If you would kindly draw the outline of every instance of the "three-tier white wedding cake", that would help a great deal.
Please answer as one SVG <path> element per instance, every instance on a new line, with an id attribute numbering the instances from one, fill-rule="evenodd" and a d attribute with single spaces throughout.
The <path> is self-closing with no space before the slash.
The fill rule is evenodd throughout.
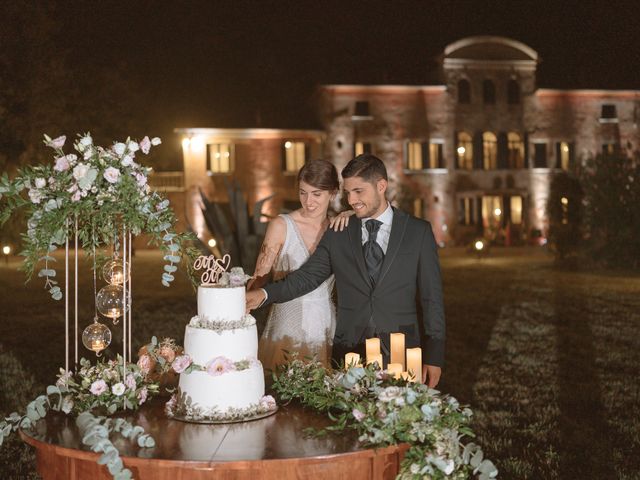
<path id="1" fill-rule="evenodd" d="M 264 374 L 262 365 L 257 358 L 258 342 L 256 323 L 254 317 L 245 313 L 245 286 L 230 286 L 218 283 L 199 286 L 197 297 L 198 315 L 192 318 L 185 331 L 184 354 L 173 361 L 173 368 L 180 376 L 178 393 L 167 403 L 166 411 L 170 416 L 188 421 L 207 422 L 241 421 L 258 417 L 275 410 L 275 402 L 271 396 L 265 396 Z"/>

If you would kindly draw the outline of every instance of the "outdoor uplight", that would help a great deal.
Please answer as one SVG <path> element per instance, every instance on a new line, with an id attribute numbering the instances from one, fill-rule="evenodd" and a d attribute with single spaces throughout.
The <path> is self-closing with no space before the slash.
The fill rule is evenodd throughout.
<path id="1" fill-rule="evenodd" d="M 475 242 L 474 247 L 477 250 L 475 251 L 479 251 L 483 250 L 484 246 L 484 242 L 480 240 L 479 240 Z"/>
<path id="2" fill-rule="evenodd" d="M 496 208 L 494 211 L 495 216 L 499 216 L 503 213 L 502 212 L 500 208 Z"/>
<path id="3" fill-rule="evenodd" d="M 214 248 L 217 244 L 216 240 L 212 238 L 208 241 L 208 245 L 210 248 Z"/>
<path id="4" fill-rule="evenodd" d="M 285 142 L 285 147 L 286 149 L 290 149 L 292 145 L 290 141 L 286 141 L 288 142 Z"/>
<path id="5" fill-rule="evenodd" d="M 11 254 L 11 247 L 8 245 L 6 245 L 2 247 L 2 250 L 3 254 L 7 256 Z"/>
<path id="6" fill-rule="evenodd" d="M 568 201 L 567 197 L 562 197 L 561 199 L 561 203 L 564 205 L 568 205 Z"/>
<path id="7" fill-rule="evenodd" d="M 465 147 L 461 146 L 457 148 L 457 153 L 462 156 L 463 155 L 464 155 L 466 151 Z"/>

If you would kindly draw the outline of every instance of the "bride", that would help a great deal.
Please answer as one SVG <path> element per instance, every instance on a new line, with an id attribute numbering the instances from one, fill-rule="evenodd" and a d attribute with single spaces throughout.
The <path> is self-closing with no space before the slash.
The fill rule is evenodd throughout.
<path id="1" fill-rule="evenodd" d="M 315 160 L 303 165 L 298 174 L 300 208 L 288 214 L 281 214 L 269 223 L 257 262 L 253 280 L 248 285 L 248 289 L 255 289 L 266 283 L 268 274 L 273 270 L 273 279 L 278 280 L 302 266 L 313 252 L 328 226 L 341 230 L 348 222 L 349 212 L 343 213 L 330 222 L 327 214 L 330 203 L 338 192 L 339 184 L 337 171 L 331 163 L 325 160 Z M 326 366 L 330 365 L 332 341 L 334 336 L 336 317 L 335 306 L 331 298 L 334 284 L 333 275 L 316 289 L 305 295 L 288 302 L 272 305 L 265 329 L 259 341 L 259 358 L 265 368 L 274 370 L 277 364 L 284 363 L 284 351 L 298 352 L 299 358 L 314 357 Z"/>

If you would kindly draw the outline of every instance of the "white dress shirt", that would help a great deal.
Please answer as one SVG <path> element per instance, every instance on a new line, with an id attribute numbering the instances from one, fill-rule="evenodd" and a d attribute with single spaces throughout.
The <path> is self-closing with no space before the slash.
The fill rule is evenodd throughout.
<path id="1" fill-rule="evenodd" d="M 376 241 L 380 246 L 385 254 L 386 254 L 389 242 L 393 218 L 393 210 L 390 204 L 387 201 L 387 207 L 382 214 L 381 214 L 375 219 L 383 223 L 380 226 L 376 237 Z M 365 223 L 372 217 L 362 218 L 362 245 L 368 240 L 369 236 L 368 230 L 366 228 Z"/>

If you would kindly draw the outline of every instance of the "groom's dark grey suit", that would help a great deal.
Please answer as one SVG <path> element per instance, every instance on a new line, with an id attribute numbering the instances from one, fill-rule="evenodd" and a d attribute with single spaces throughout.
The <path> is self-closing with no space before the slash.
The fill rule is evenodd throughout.
<path id="1" fill-rule="evenodd" d="M 430 223 L 394 209 L 393 219 L 389 241 L 379 278 L 374 286 L 371 281 L 365 265 L 362 243 L 361 220 L 353 216 L 345 231 L 338 232 L 328 229 L 319 243 L 315 251 L 304 265 L 281 280 L 263 287 L 267 293 L 267 303 L 279 303 L 288 301 L 312 291 L 331 275 L 335 274 L 337 293 L 337 322 L 333 348 L 333 361 L 341 361 L 347 351 L 363 352 L 365 339 L 375 335 L 381 338 L 384 350 L 388 353 L 389 333 L 404 332 L 406 347 L 422 346 L 424 364 L 442 366 L 444 362 L 445 324 L 440 271 L 436 245 Z M 418 308 L 422 311 L 419 319 Z"/>

